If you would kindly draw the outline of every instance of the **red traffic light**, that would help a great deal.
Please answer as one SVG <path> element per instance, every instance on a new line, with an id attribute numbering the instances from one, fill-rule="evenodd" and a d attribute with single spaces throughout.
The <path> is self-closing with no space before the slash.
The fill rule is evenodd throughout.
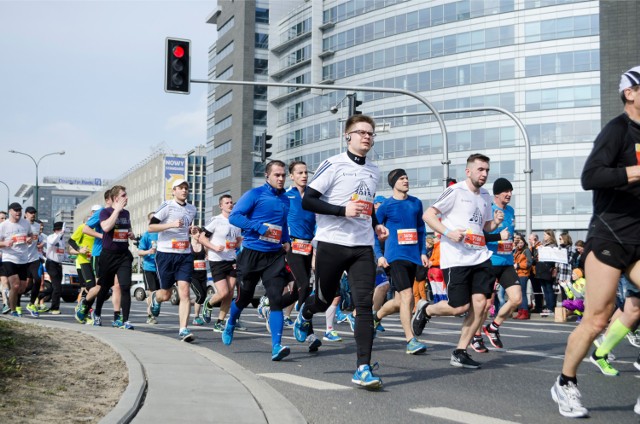
<path id="1" fill-rule="evenodd" d="M 183 47 L 179 45 L 177 46 L 175 46 L 172 51 L 173 55 L 177 58 L 181 58 L 184 56 L 185 52 Z"/>

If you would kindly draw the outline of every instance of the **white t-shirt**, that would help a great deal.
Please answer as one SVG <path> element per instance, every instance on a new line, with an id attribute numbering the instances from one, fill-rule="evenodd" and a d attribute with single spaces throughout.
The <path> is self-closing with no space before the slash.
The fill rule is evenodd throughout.
<path id="1" fill-rule="evenodd" d="M 34 239 L 32 243 L 28 248 L 28 262 L 30 263 L 36 261 L 40 259 L 40 253 L 37 246 L 41 241 L 40 232 L 40 224 L 36 222 L 29 224 L 31 228 L 32 236 Z M 35 238 L 34 235 L 38 235 Z"/>
<path id="2" fill-rule="evenodd" d="M 158 233 L 157 251 L 165 253 L 191 253 L 189 227 L 194 220 L 196 213 L 196 208 L 190 204 L 181 205 L 172 199 L 164 202 L 154 214 L 154 217 L 160 220 L 161 224 L 175 221 L 179 219 L 182 220 L 182 227 L 176 228 L 171 228 Z"/>
<path id="3" fill-rule="evenodd" d="M 9 239 L 14 239 L 14 244 L 10 247 L 2 247 L 2 258 L 3 262 L 10 262 L 16 264 L 24 264 L 28 263 L 28 249 L 27 238 L 32 238 L 31 227 L 28 221 L 22 217 L 17 223 L 11 222 L 9 218 L 0 224 L 0 241 L 5 241 Z"/>
<path id="4" fill-rule="evenodd" d="M 241 237 L 241 229 L 230 224 L 228 218 L 221 214 L 211 218 L 209 222 L 205 227 L 206 230 L 211 233 L 209 240 L 212 244 L 217 246 L 224 245 L 226 250 L 219 252 L 208 249 L 208 261 L 232 261 L 236 259 L 236 250 L 238 238 Z"/>
<path id="5" fill-rule="evenodd" d="M 47 237 L 46 246 L 46 259 L 59 263 L 63 262 L 65 258 L 66 250 L 66 246 L 63 232 L 57 233 L 54 232 Z"/>
<path id="6" fill-rule="evenodd" d="M 478 265 L 491 257 L 491 253 L 486 246 L 483 231 L 484 223 L 493 219 L 491 194 L 485 189 L 481 187 L 479 194 L 473 193 L 468 187 L 466 181 L 462 181 L 447 188 L 440 197 L 432 206 L 442 213 L 442 223 L 450 230 L 460 229 L 466 232 L 465 239 L 461 242 L 455 243 L 445 236 L 441 237 L 441 253 L 440 262 L 443 269 L 453 267 Z"/>
<path id="7" fill-rule="evenodd" d="M 371 214 L 374 213 L 373 202 L 380 177 L 380 171 L 374 163 L 367 158 L 364 165 L 360 165 L 353 162 L 345 152 L 325 160 L 318 168 L 309 186 L 322 194 L 321 200 L 333 205 L 345 206 L 352 200 L 364 203 L 367 212 L 357 217 L 347 217 L 318 214 L 316 220 L 317 227 L 315 240 L 347 246 L 374 246 L 374 231 L 372 227 Z"/>

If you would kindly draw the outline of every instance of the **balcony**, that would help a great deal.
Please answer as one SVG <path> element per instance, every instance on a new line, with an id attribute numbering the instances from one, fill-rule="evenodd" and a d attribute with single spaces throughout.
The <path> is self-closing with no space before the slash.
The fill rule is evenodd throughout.
<path id="1" fill-rule="evenodd" d="M 296 36 L 290 38 L 281 43 L 282 44 L 277 45 L 271 49 L 273 53 L 278 54 L 282 53 L 296 44 L 306 39 L 311 37 L 311 33 L 312 32 L 308 31 L 303 33 Z"/>
<path id="2" fill-rule="evenodd" d="M 309 65 L 311 61 L 310 57 L 305 59 L 302 59 L 298 61 L 288 65 L 286 67 L 279 70 L 271 74 L 271 78 L 280 79 L 286 75 L 302 67 Z"/>

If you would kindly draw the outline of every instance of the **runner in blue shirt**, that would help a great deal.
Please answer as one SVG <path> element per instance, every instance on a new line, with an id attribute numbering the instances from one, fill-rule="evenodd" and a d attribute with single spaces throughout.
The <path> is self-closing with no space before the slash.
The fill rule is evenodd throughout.
<path id="1" fill-rule="evenodd" d="M 157 250 L 158 232 L 151 233 L 147 231 L 141 237 L 138 243 L 138 255 L 143 258 L 142 268 L 143 270 L 143 278 L 145 283 L 145 287 L 147 295 L 146 300 L 148 305 L 147 312 L 147 324 L 157 324 L 157 320 L 151 312 L 151 293 L 160 289 L 155 260 L 155 255 Z M 148 214 L 148 220 L 150 221 L 154 214 L 153 212 Z"/>

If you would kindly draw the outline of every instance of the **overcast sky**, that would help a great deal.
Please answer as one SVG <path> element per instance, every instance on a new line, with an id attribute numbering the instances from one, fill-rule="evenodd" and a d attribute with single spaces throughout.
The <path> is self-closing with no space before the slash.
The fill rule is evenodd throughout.
<path id="1" fill-rule="evenodd" d="M 169 151 L 183 153 L 196 145 L 206 143 L 206 85 L 192 83 L 190 96 L 164 93 L 164 45 L 166 36 L 192 39 L 192 78 L 207 79 L 208 46 L 216 40 L 216 26 L 205 22 L 216 7 L 216 0 L 180 1 L 123 0 L 41 1 L 0 1 L 0 153 L 0 179 L 10 186 L 11 201 L 18 200 L 12 196 L 23 183 L 35 183 L 35 166 L 28 157 L 9 153 L 10 149 L 28 153 L 37 159 L 47 153 L 64 150 L 66 155 L 43 158 L 39 168 L 40 182 L 43 176 L 89 177 L 111 179 L 121 175 L 162 146 Z M 7 190 L 0 183 L 0 211 L 7 207 Z"/>

